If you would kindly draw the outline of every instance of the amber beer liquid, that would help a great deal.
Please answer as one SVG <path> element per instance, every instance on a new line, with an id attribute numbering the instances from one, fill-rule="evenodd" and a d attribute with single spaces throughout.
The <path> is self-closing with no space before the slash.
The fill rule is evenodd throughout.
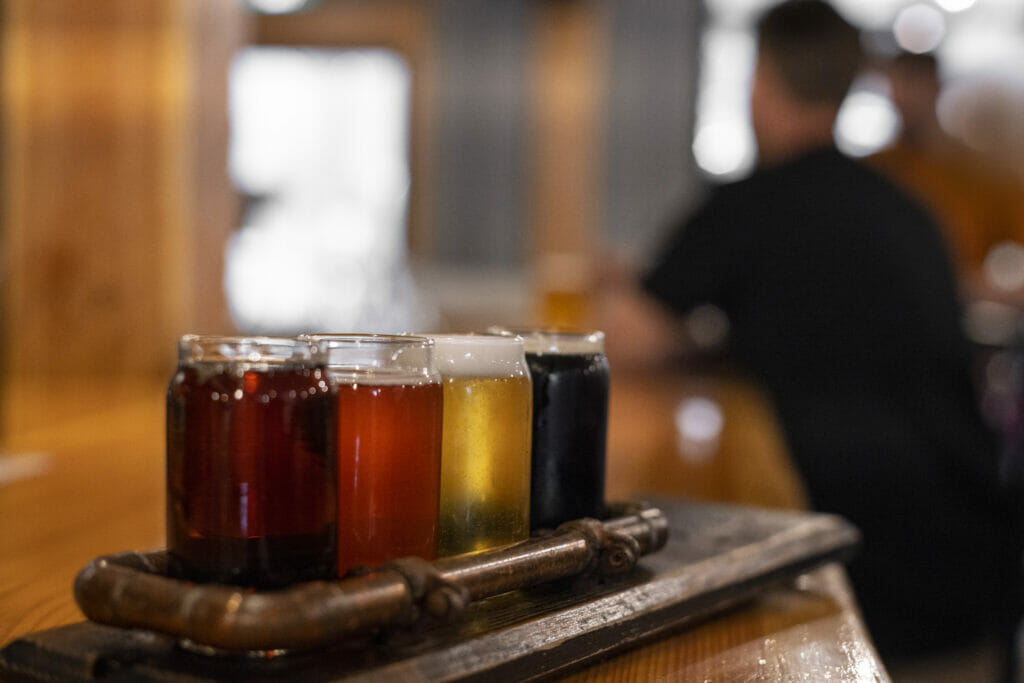
<path id="1" fill-rule="evenodd" d="M 324 368 L 316 363 L 308 346 L 294 340 L 269 338 L 206 337 L 189 335 L 179 341 L 179 364 L 167 390 L 167 537 L 169 573 L 180 578 L 266 588 L 285 586 L 294 582 L 335 577 L 336 534 L 335 463 L 329 431 L 325 429 L 332 404 Z"/>
<path id="2" fill-rule="evenodd" d="M 409 336 L 369 335 L 321 335 L 308 337 L 313 345 L 323 352 L 336 401 L 335 409 L 338 501 L 337 560 L 339 575 L 357 567 L 373 567 L 397 558 L 411 556 L 434 560 L 437 552 L 441 459 L 442 391 L 439 378 L 431 366 L 431 340 Z"/>
<path id="3" fill-rule="evenodd" d="M 434 335 L 436 364 L 441 372 L 444 400 L 439 557 L 480 551 L 517 542 L 529 536 L 531 385 L 521 340 L 485 335 Z"/>

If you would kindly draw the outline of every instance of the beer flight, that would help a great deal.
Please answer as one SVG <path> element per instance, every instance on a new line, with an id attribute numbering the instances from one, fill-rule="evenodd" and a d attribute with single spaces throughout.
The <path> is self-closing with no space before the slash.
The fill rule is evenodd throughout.
<path id="1" fill-rule="evenodd" d="M 609 375 L 602 333 L 493 327 L 481 334 L 314 334 L 291 337 L 182 336 L 178 344 L 178 365 L 167 389 L 167 543 L 169 575 L 179 579 L 273 589 L 308 580 L 331 580 L 402 557 L 415 556 L 429 560 L 492 549 L 524 540 L 533 531 L 583 517 L 599 517 L 603 511 Z"/>

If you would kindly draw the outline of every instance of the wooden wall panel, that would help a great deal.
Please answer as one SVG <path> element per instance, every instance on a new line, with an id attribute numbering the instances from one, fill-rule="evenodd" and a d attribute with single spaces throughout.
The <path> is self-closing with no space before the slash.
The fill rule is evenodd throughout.
<path id="1" fill-rule="evenodd" d="M 203 304 L 199 291 L 214 301 L 223 294 L 207 289 L 219 275 L 219 264 L 194 265 L 195 255 L 208 245 L 197 244 L 197 175 L 194 137 L 197 106 L 195 96 L 197 2 L 172 0 L 6 0 L 3 6 L 3 110 L 4 308 L 3 331 L 6 374 L 123 373 L 170 374 L 175 337 L 193 326 L 193 320 L 222 316 L 222 304 Z M 231 201 L 224 195 L 213 202 Z"/>
<path id="2" fill-rule="evenodd" d="M 594 2 L 545 3 L 538 6 L 534 26 L 529 129 L 531 163 L 528 168 L 531 214 L 530 227 L 532 260 L 537 274 L 533 283 L 537 323 L 547 325 L 588 325 L 590 316 L 588 303 L 591 263 L 598 237 L 596 212 L 600 204 L 603 106 L 606 96 L 606 16 Z"/>
<path id="3" fill-rule="evenodd" d="M 604 17 L 591 2 L 546 3 L 537 8 L 534 30 L 531 82 L 531 151 L 534 159 L 530 167 L 533 178 L 531 192 L 535 227 L 533 241 L 537 251 L 575 252 L 590 249 L 598 199 L 602 104 L 604 97 Z"/>
<path id="4" fill-rule="evenodd" d="M 183 256 L 182 272 L 186 281 L 181 286 L 188 296 L 176 300 L 187 304 L 180 317 L 191 332 L 224 333 L 233 331 L 223 287 L 225 245 L 231 233 L 240 227 L 241 199 L 227 174 L 227 149 L 229 137 L 228 101 L 228 80 L 230 64 L 237 50 L 249 41 L 252 28 L 251 16 L 244 11 L 240 0 L 190 0 L 192 9 L 186 33 L 190 41 L 188 52 L 190 102 L 184 117 L 179 116 L 179 124 L 185 121 L 185 128 L 176 134 L 163 137 L 167 142 L 183 135 L 189 144 L 187 158 L 181 159 L 179 168 L 186 170 L 190 200 L 186 205 L 192 213 L 184 217 L 186 242 L 179 251 Z M 167 107 L 165 113 L 175 115 L 173 108 Z"/>

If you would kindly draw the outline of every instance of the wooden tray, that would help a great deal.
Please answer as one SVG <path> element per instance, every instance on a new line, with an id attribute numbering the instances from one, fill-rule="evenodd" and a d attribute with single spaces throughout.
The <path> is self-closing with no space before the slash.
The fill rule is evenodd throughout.
<path id="1" fill-rule="evenodd" d="M 472 604 L 457 622 L 416 633 L 399 635 L 384 643 L 375 638 L 348 641 L 330 650 L 259 659 L 242 655 L 209 656 L 183 649 L 176 639 L 145 631 L 114 628 L 86 622 L 32 634 L 13 641 L 0 651 L 0 676 L 3 680 L 122 681 L 374 681 L 530 680 L 562 673 L 675 629 L 754 596 L 770 584 L 793 577 L 824 562 L 849 558 L 859 542 L 859 532 L 841 518 L 829 515 L 785 512 L 683 501 L 654 501 L 669 521 L 669 541 L 660 552 L 644 557 L 633 571 L 617 578 L 578 583 L 567 580 L 503 594 Z"/>

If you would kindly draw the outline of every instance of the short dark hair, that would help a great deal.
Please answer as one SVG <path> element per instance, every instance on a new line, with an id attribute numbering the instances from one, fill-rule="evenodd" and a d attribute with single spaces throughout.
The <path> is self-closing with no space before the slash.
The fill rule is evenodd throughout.
<path id="1" fill-rule="evenodd" d="M 758 46 L 759 54 L 768 57 L 793 95 L 803 101 L 840 104 L 863 65 L 859 31 L 845 20 L 832 6 L 821 0 L 790 0 L 769 9 L 757 23 Z"/>

